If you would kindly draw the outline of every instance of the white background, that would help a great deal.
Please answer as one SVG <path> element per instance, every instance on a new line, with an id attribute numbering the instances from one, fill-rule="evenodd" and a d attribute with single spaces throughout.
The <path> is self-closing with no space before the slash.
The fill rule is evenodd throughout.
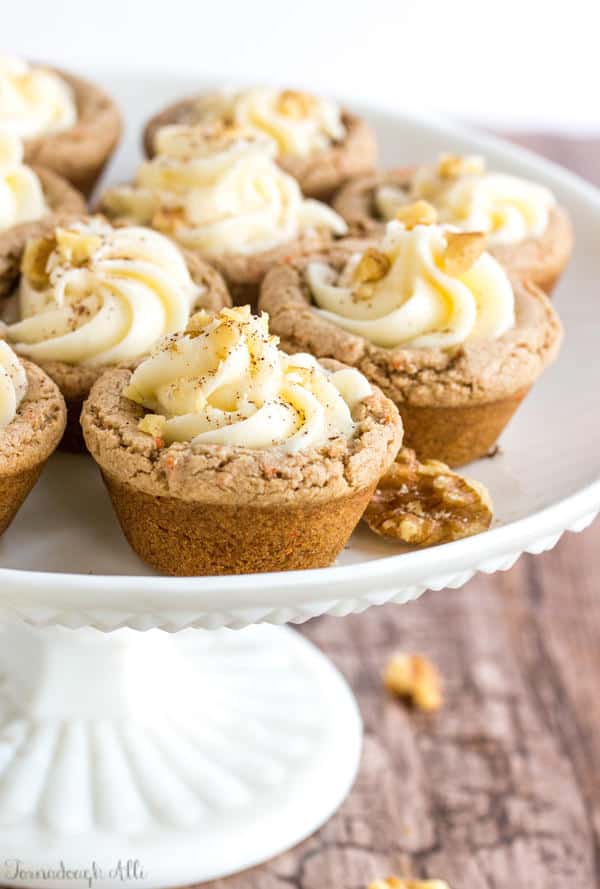
<path id="1" fill-rule="evenodd" d="M 152 68 L 232 81 L 277 82 L 320 89 L 347 98 L 366 99 L 387 108 L 437 110 L 495 125 L 600 130 L 600 3 L 596 0 L 494 0 L 296 0 L 103 0 L 3 0 L 0 50 L 65 64 L 91 74 L 107 67 L 126 69 Z"/>

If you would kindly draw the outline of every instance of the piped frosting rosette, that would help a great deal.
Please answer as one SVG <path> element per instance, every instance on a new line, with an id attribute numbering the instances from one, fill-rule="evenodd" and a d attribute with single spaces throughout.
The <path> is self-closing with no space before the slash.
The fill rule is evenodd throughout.
<path id="1" fill-rule="evenodd" d="M 23 146 L 18 137 L 2 130 L 0 121 L 0 232 L 17 225 L 39 219 L 48 213 L 48 209 L 40 181 L 35 172 L 23 163 Z M 2 93 L 0 76 L 0 98 Z"/>
<path id="2" fill-rule="evenodd" d="M 30 66 L 25 62 L 15 57 L 0 55 L 0 130 L 23 139 L 28 139 L 50 133 L 58 132 L 73 127 L 77 120 L 77 108 L 75 98 L 69 85 L 54 72 L 46 68 Z"/>
<path id="3" fill-rule="evenodd" d="M 140 422 L 140 429 L 169 443 L 190 441 L 193 445 L 214 444 L 258 448 L 278 447 L 290 452 L 317 447 L 338 436 L 352 437 L 355 429 L 352 412 L 356 405 L 371 394 L 370 384 L 360 372 L 349 368 L 329 373 L 309 354 L 288 355 L 278 348 L 278 338 L 269 334 L 267 315 L 252 316 L 248 306 L 223 310 L 215 317 L 203 312 L 194 315 L 186 331 L 168 338 L 136 369 L 124 394 L 150 412 Z"/>
<path id="4" fill-rule="evenodd" d="M 516 244 L 530 237 L 537 238 L 543 234 L 548 224 L 550 213 L 556 202 L 549 189 L 519 177 L 487 171 L 484 159 L 478 156 L 466 156 L 441 155 L 436 167 L 424 166 L 418 168 L 406 188 L 388 184 L 380 186 L 375 193 L 375 205 L 385 220 L 394 219 L 399 208 L 419 200 L 426 200 L 435 206 L 440 222 L 452 224 L 465 231 L 480 231 L 487 234 L 490 246 Z"/>
<path id="5" fill-rule="evenodd" d="M 233 127 L 224 127 L 218 124 L 209 127 L 176 125 L 161 128 L 156 139 L 157 156 L 141 165 L 134 186 L 123 186 L 108 190 L 103 197 L 102 206 L 109 215 L 147 224 L 169 235 L 188 248 L 196 249 L 210 257 L 229 253 L 250 255 L 267 251 L 295 239 L 305 232 L 324 230 L 340 235 L 347 231 L 346 223 L 330 207 L 316 200 L 304 198 L 295 179 L 280 169 L 274 161 L 278 147 L 270 137 Z"/>
<path id="6" fill-rule="evenodd" d="M 305 156 L 327 149 L 332 143 L 342 141 L 346 134 L 340 107 L 331 100 L 291 89 L 281 90 L 270 87 L 256 87 L 239 91 L 220 91 L 199 98 L 196 108 L 201 120 L 219 122 L 240 126 L 258 134 L 265 134 L 276 142 L 278 153 Z"/>
<path id="7" fill-rule="evenodd" d="M 17 352 L 37 361 L 58 361 L 74 365 L 105 365 L 132 361 L 148 353 L 162 336 L 185 327 L 196 302 L 203 291 L 192 279 L 183 256 L 175 245 L 157 232 L 139 227 L 113 228 L 97 218 L 65 228 L 57 228 L 51 236 L 29 242 L 23 257 L 21 282 L 17 297 L 20 321 L 8 326 L 7 336 Z"/>
<path id="8" fill-rule="evenodd" d="M 381 245 L 353 255 L 340 273 L 324 261 L 314 261 L 308 265 L 306 275 L 317 312 L 325 319 L 384 348 L 446 349 L 471 341 L 498 338 L 515 323 L 514 292 L 508 277 L 498 261 L 485 251 L 486 237 L 482 233 L 458 232 L 451 227 L 434 224 L 413 224 L 391 221 Z M 417 206 L 417 211 L 431 208 Z"/>

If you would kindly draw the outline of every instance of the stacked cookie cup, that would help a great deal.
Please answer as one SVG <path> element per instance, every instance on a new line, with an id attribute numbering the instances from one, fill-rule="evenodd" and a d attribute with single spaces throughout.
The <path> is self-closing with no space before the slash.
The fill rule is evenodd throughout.
<path id="1" fill-rule="evenodd" d="M 427 486 L 427 509 L 445 509 L 465 494 L 452 524 L 456 537 L 466 532 L 466 504 L 478 500 L 477 532 L 492 521 L 489 497 L 450 470 L 486 454 L 561 345 L 561 324 L 547 296 L 567 264 L 573 241 L 568 216 L 546 189 L 513 177 L 487 172 L 481 159 L 443 155 L 436 164 L 376 173 L 376 138 L 366 123 L 333 102 L 296 91 L 267 88 L 193 96 L 155 114 L 142 134 L 147 157 L 129 181 L 101 193 L 92 216 L 77 188 L 88 195 L 120 135 L 119 112 L 101 90 L 60 71 L 43 70 L 51 78 L 46 85 L 59 123 L 24 135 L 18 162 L 39 200 L 33 218 L 11 218 L 0 235 L 1 340 L 0 443 L 0 533 L 5 529 L 55 447 L 90 454 L 99 466 L 124 534 L 141 559 L 165 574 L 198 575 L 317 568 L 332 564 L 364 514 L 374 531 L 419 544 L 443 541 L 413 497 L 422 482 Z M 29 69 L 0 69 L 17 91 Z M 78 139 L 87 148 L 77 169 L 72 146 Z M 30 114 L 39 123 L 48 107 L 36 108 Z M 399 502 L 410 488 L 410 506 Z"/>

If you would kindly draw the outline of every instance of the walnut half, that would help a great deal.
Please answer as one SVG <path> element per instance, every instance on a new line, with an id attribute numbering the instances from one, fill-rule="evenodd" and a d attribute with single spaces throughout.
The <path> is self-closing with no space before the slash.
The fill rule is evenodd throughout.
<path id="1" fill-rule="evenodd" d="M 443 703 L 441 678 L 437 669 L 431 662 L 421 655 L 400 652 L 395 654 L 389 659 L 383 674 L 383 683 L 387 690 L 393 694 L 408 701 L 417 709 L 429 712 L 438 710 Z"/>
<path id="2" fill-rule="evenodd" d="M 441 462 L 432 460 L 420 463 L 411 449 L 403 448 L 389 471 L 380 481 L 377 489 L 364 515 L 364 519 L 372 530 L 380 535 L 398 540 L 411 545 L 423 547 L 453 541 L 479 533 L 489 528 L 493 515 L 493 505 L 488 491 L 481 483 L 461 476 Z"/>

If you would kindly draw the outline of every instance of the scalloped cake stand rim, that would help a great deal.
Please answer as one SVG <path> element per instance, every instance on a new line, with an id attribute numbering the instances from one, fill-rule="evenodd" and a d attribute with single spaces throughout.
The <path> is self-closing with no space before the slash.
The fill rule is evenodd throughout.
<path id="1" fill-rule="evenodd" d="M 27 604 L 27 592 L 32 593 L 31 604 L 52 605 L 54 595 L 60 595 L 56 605 L 80 608 L 83 604 L 81 596 L 85 592 L 85 608 L 116 610 L 120 599 L 125 612 L 156 608 L 162 595 L 168 597 L 164 603 L 166 608 L 196 609 L 202 612 L 249 608 L 267 601 L 274 607 L 284 607 L 317 599 L 354 598 L 367 583 L 390 584 L 398 592 L 416 584 L 428 588 L 440 588 L 447 576 L 463 572 L 491 571 L 500 570 L 505 559 L 512 563 L 526 551 L 540 552 L 553 546 L 564 532 L 583 530 L 600 512 L 600 480 L 577 493 L 525 518 L 492 529 L 481 535 L 430 549 L 405 552 L 367 561 L 324 569 L 215 577 L 181 578 L 152 576 L 92 575 L 0 569 L 0 608 L 17 592 L 20 609 Z"/>

